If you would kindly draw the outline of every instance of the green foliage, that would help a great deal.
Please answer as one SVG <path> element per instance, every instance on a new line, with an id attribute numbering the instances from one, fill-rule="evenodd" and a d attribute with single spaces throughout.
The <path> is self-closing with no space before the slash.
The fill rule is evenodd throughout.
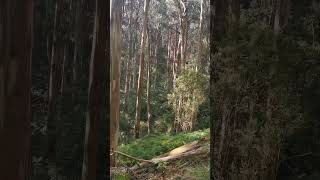
<path id="1" fill-rule="evenodd" d="M 168 94 L 168 99 L 169 103 L 173 108 L 176 114 L 176 117 L 181 120 L 192 122 L 195 120 L 195 115 L 197 115 L 200 106 L 206 99 L 206 93 L 208 81 L 208 77 L 203 74 L 190 69 L 182 71 L 176 81 L 176 87 L 171 94 Z M 179 100 L 181 103 L 179 106 Z"/>
<path id="2" fill-rule="evenodd" d="M 170 133 L 171 131 L 172 126 L 172 122 L 174 118 L 174 114 L 173 113 L 169 114 L 167 113 L 165 114 L 164 114 L 155 121 L 154 126 L 154 133 Z"/>
<path id="3" fill-rule="evenodd" d="M 122 173 L 119 173 L 115 174 L 115 178 L 114 176 L 115 180 L 130 180 L 130 176 L 131 175 Z"/>
<path id="4" fill-rule="evenodd" d="M 230 123 L 232 128 L 228 127 L 227 131 L 232 131 L 231 135 L 227 134 L 224 140 L 230 144 L 231 148 L 235 148 L 238 153 L 228 158 L 233 159 L 237 159 L 221 165 L 230 168 L 227 175 L 232 179 L 236 177 L 240 177 L 249 179 L 258 173 L 260 178 L 265 177 L 271 177 L 273 172 L 268 172 L 267 168 L 276 166 L 279 160 L 279 152 L 283 147 L 288 137 L 301 127 L 304 120 L 303 117 L 301 101 L 302 94 L 300 90 L 304 87 L 304 74 L 306 65 L 304 61 L 305 54 L 303 49 L 291 38 L 285 35 L 275 36 L 269 28 L 257 25 L 245 25 L 240 27 L 238 36 L 228 37 L 218 45 L 218 53 L 215 54 L 214 59 L 216 63 L 217 73 L 219 78 L 212 86 L 212 93 L 215 100 L 213 105 L 215 116 L 215 122 L 219 122 L 218 116 Z M 215 127 L 219 132 L 221 129 L 218 123 L 215 123 Z M 222 156 L 227 154 L 222 150 Z M 215 146 L 219 147 L 218 140 Z"/>
<path id="5" fill-rule="evenodd" d="M 132 156 L 137 157 L 143 159 L 150 159 L 156 156 L 166 153 L 171 150 L 184 144 L 189 143 L 202 137 L 209 137 L 209 129 L 197 131 L 190 133 L 181 133 L 175 136 L 165 135 L 151 135 L 134 141 L 129 144 L 125 145 L 119 145 L 119 151 L 123 152 Z M 120 165 L 125 165 L 130 166 L 137 162 L 118 154 L 118 161 Z"/>
<path id="6" fill-rule="evenodd" d="M 197 117 L 198 120 L 196 125 L 196 129 L 204 129 L 209 127 L 210 123 L 210 105 L 209 98 L 208 98 L 207 99 L 204 103 L 199 106 L 199 111 Z M 207 96 L 208 97 L 208 94 Z"/>
<path id="7" fill-rule="evenodd" d="M 198 180 L 206 180 L 210 179 L 210 176 L 209 172 L 210 172 L 209 166 L 199 165 L 198 167 L 190 168 L 188 168 L 188 175 L 189 173 L 191 177 L 193 177 Z"/>

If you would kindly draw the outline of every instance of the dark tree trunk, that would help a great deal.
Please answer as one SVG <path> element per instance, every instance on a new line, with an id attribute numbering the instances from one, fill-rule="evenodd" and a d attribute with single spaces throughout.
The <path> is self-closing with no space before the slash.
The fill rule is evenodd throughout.
<path id="1" fill-rule="evenodd" d="M 210 150 L 211 157 L 210 162 L 211 171 L 210 175 L 211 179 L 220 180 L 224 180 L 222 172 L 223 171 L 222 167 L 222 163 L 223 162 L 219 161 L 221 156 L 219 153 L 219 149 L 220 149 L 218 141 L 220 138 L 220 136 L 224 134 L 221 130 L 221 115 L 216 112 L 216 108 L 214 103 L 217 97 L 214 98 L 213 89 L 219 77 L 218 77 L 216 64 L 213 57 L 216 52 L 216 47 L 215 46 L 216 42 L 221 40 L 224 36 L 226 32 L 226 28 L 225 26 L 226 20 L 227 4 L 225 0 L 215 0 L 214 2 L 210 1 L 210 6 L 212 7 L 210 13 L 211 19 L 213 19 L 213 23 L 210 24 L 210 33 L 211 31 L 210 38 L 211 38 L 210 43 L 210 50 L 211 48 L 210 57 L 211 61 L 210 62 L 210 123 L 210 130 L 211 134 Z M 212 9 L 214 6 L 214 10 Z"/>
<path id="2" fill-rule="evenodd" d="M 63 93 L 65 81 L 65 68 L 66 64 L 64 63 L 66 63 L 67 53 L 66 55 L 67 51 L 66 53 L 67 49 L 65 45 L 63 52 L 63 59 L 62 64 L 61 75 L 61 79 L 60 92 L 62 97 Z"/>
<path id="3" fill-rule="evenodd" d="M 288 23 L 288 21 L 290 10 L 290 0 L 274 0 L 273 3 L 273 7 L 271 21 L 271 26 L 272 26 L 275 33 L 276 34 L 278 34 L 282 32 L 285 28 Z"/>
<path id="4" fill-rule="evenodd" d="M 85 138 L 84 153 L 83 165 L 82 174 L 82 180 L 89 180 L 96 179 L 97 175 L 97 167 L 98 157 L 97 153 L 98 143 L 98 127 L 102 125 L 100 122 L 101 117 L 100 116 L 102 110 L 101 107 L 101 98 L 105 92 L 103 92 L 103 81 L 105 74 L 103 68 L 104 68 L 109 55 L 105 52 L 108 50 L 109 37 L 108 39 L 109 26 L 108 22 L 109 16 L 108 12 L 109 6 L 109 2 L 102 0 L 96 0 L 96 9 L 95 22 L 93 34 L 92 48 L 90 64 L 89 81 L 88 101 Z"/>
<path id="5" fill-rule="evenodd" d="M 1 0 L 0 3 L 0 145 L 1 149 L 0 158 L 0 180 L 31 180 L 31 131 L 30 127 L 31 119 L 31 75 L 33 24 L 33 0 L 20 1 L 14 0 Z"/>
<path id="6" fill-rule="evenodd" d="M 75 21 L 74 34 L 75 34 L 74 41 L 73 68 L 73 81 L 77 81 L 78 77 L 79 79 L 78 74 L 80 61 L 82 57 L 81 49 L 83 40 L 84 38 L 84 34 L 83 30 L 84 26 L 83 19 L 84 19 L 83 10 L 84 3 L 83 0 L 78 0 L 76 3 L 75 17 Z"/>
<path id="7" fill-rule="evenodd" d="M 240 0 L 232 0 L 231 5 L 231 23 L 232 21 L 231 26 L 232 29 L 230 30 L 233 32 L 237 32 L 239 27 L 240 13 Z"/>

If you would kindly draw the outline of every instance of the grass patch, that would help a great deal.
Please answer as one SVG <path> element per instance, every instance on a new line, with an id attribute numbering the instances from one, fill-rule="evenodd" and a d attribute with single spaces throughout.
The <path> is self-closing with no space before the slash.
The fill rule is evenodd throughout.
<path id="1" fill-rule="evenodd" d="M 204 165 L 201 166 L 192 168 L 188 168 L 187 176 L 188 174 L 189 176 L 195 178 L 193 179 L 202 180 L 206 180 L 210 179 L 210 170 L 209 166 L 202 166 Z"/>
<path id="2" fill-rule="evenodd" d="M 171 150 L 175 148 L 191 142 L 195 140 L 199 139 L 203 137 L 209 137 L 209 129 L 204 129 L 206 130 L 201 130 L 188 133 L 180 133 L 174 136 L 170 135 L 152 135 L 136 140 L 131 143 L 125 145 L 121 145 L 117 148 L 120 151 L 138 158 L 145 159 L 150 159 L 156 156 L 166 153 Z M 138 162 L 119 155 L 117 159 L 120 166 L 131 166 Z"/>

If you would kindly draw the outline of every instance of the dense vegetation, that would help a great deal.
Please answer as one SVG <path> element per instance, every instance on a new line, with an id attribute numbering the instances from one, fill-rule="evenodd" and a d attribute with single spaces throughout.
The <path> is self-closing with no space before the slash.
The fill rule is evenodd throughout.
<path id="1" fill-rule="evenodd" d="M 228 8 L 228 3 L 221 1 L 215 1 L 215 16 L 212 32 L 212 56 L 210 75 L 210 92 L 212 132 L 211 167 L 211 177 L 217 179 L 319 179 L 319 137 L 319 117 L 314 110 L 318 105 L 317 100 L 319 96 L 319 10 L 319 1 L 289 1 L 285 0 L 271 1 L 256 1 L 240 1 L 240 13 Z M 238 13 L 238 23 L 233 22 L 234 18 Z M 308 138 L 308 143 L 300 140 Z"/>
<path id="2" fill-rule="evenodd" d="M 0 180 L 15 180 L 108 179 L 110 174 L 118 179 L 180 179 L 207 179 L 224 180 L 298 180 L 320 179 L 320 6 L 319 0 L 141 0 L 96 0 L 92 1 L 80 0 L 0 0 Z M 106 166 L 110 157 L 110 168 Z"/>

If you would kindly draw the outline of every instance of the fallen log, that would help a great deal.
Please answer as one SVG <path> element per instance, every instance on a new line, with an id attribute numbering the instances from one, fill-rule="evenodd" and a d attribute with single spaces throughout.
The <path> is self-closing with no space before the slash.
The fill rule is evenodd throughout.
<path id="1" fill-rule="evenodd" d="M 137 161 L 146 162 L 152 163 L 152 161 L 148 160 L 146 160 L 138 158 L 132 156 L 119 151 L 114 151 L 114 152 L 122 155 L 127 157 L 131 159 L 133 159 Z"/>
<path id="2" fill-rule="evenodd" d="M 181 146 L 170 151 L 168 155 L 170 156 L 179 154 L 189 151 L 198 147 L 199 147 L 199 141 L 193 141 L 192 143 L 183 145 L 184 146 Z"/>
<path id="3" fill-rule="evenodd" d="M 203 148 L 201 148 L 200 143 L 207 140 L 208 139 L 201 139 L 198 141 L 194 141 L 188 144 L 186 144 L 174 149 L 169 152 L 164 154 L 157 157 L 155 157 L 150 160 L 141 159 L 127 154 L 119 151 L 114 151 L 114 152 L 127 157 L 134 160 L 141 162 L 141 163 L 134 166 L 128 169 L 129 171 L 133 171 L 142 168 L 150 167 L 162 162 L 174 161 L 175 160 L 195 155 L 200 155 L 208 153 L 208 151 Z"/>
<path id="4" fill-rule="evenodd" d="M 177 154 L 164 157 L 159 158 L 155 158 L 151 160 L 154 163 L 166 162 L 168 161 L 180 159 L 186 157 L 188 157 L 192 155 L 198 155 L 205 154 L 207 151 L 202 148 L 198 148 L 187 152 L 184 152 L 180 154 Z"/>
<path id="5" fill-rule="evenodd" d="M 159 157 L 151 159 L 152 163 L 150 162 L 144 162 L 134 166 L 128 169 L 131 171 L 137 170 L 137 169 L 150 167 L 155 165 L 159 163 L 172 161 L 188 157 L 196 155 L 200 155 L 208 153 L 206 152 L 208 151 L 202 148 L 199 148 L 199 146 L 195 146 L 194 145 L 195 149 L 189 150 L 189 151 L 178 154 L 171 155 L 163 157 Z"/>

